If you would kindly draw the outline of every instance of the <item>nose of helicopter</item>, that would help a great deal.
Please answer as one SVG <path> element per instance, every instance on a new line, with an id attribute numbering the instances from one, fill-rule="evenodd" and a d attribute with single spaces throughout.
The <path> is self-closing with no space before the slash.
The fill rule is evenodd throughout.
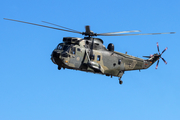
<path id="1" fill-rule="evenodd" d="M 60 56 L 60 53 L 57 51 L 53 51 L 51 55 L 51 59 L 54 64 L 57 64 L 57 60 Z"/>
<path id="2" fill-rule="evenodd" d="M 56 51 L 53 51 L 51 55 L 51 56 L 55 58 L 59 58 L 60 55 L 61 54 Z"/>

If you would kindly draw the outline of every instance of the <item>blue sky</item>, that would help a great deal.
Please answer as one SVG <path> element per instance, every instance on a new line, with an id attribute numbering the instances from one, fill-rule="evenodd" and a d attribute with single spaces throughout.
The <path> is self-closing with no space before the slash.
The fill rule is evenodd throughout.
<path id="1" fill-rule="evenodd" d="M 176 120 L 180 120 L 180 96 L 179 53 L 180 37 L 179 33 L 180 19 L 179 15 L 180 11 L 179 7 L 180 3 L 178 0 L 153 0 L 149 1 L 139 0 L 134 1 L 126 0 L 90 0 L 92 1 L 80 0 L 76 1 L 68 0 L 64 1 L 60 0 L 53 0 L 49 1 L 37 0 L 26 1 L 22 0 L 9 0 L 3 1 L 1 0 L 0 9 L 0 53 L 1 57 L 0 62 L 0 120 L 55 120 L 59 119 L 72 120 L 116 120 L 120 119 L 127 120 L 167 120 L 171 119 Z M 117 77 L 112 78 L 101 75 L 71 70 L 64 70 L 58 71 L 57 66 L 52 63 L 50 59 L 51 53 L 58 43 L 62 42 L 62 37 L 84 37 L 80 35 L 26 24 L 3 20 L 3 18 L 9 18 L 27 21 L 42 24 L 42 20 L 50 22 L 84 32 L 84 25 L 90 25 L 92 31 L 99 33 L 120 31 L 129 30 L 140 30 L 144 33 L 161 32 L 176 32 L 176 34 L 170 35 L 137 36 L 117 37 L 101 37 L 104 41 L 105 47 L 111 42 L 115 44 L 115 50 L 124 53 L 127 51 L 130 55 L 141 57 L 145 55 L 149 55 L 157 52 L 156 42 L 159 42 L 161 52 L 166 46 L 169 49 L 162 55 L 168 63 L 166 66 L 161 59 L 157 71 L 154 64 L 148 70 L 125 72 L 122 78 L 124 85 L 119 85 Z"/>

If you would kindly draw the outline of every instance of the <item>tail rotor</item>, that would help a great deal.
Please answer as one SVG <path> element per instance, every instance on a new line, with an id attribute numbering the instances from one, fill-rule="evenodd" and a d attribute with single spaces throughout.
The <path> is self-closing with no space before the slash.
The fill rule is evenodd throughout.
<path id="1" fill-rule="evenodd" d="M 153 60 L 151 61 L 156 61 L 157 60 L 156 68 L 154 69 L 157 69 L 159 64 L 159 58 L 161 58 L 164 62 L 166 65 L 167 63 L 164 58 L 161 57 L 164 52 L 168 49 L 167 47 L 161 52 L 163 53 L 160 53 L 158 41 L 157 43 L 157 49 L 159 54 L 149 55 L 151 56 L 144 56 L 142 57 L 151 58 Z"/>
<path id="2" fill-rule="evenodd" d="M 164 58 L 161 57 L 164 52 L 168 49 L 167 47 L 161 52 L 163 53 L 160 53 L 158 41 L 157 44 L 157 48 L 159 53 L 158 57 L 159 55 L 159 58 L 161 58 L 164 62 L 166 65 L 167 63 Z M 158 68 L 159 60 L 159 59 L 158 59 L 156 67 L 156 70 Z"/>

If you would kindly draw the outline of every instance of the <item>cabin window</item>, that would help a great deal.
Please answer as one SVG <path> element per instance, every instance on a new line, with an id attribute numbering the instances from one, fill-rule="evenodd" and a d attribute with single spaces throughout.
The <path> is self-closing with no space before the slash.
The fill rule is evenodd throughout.
<path id="1" fill-rule="evenodd" d="M 119 59 L 118 62 L 119 66 L 121 63 L 121 59 Z"/>
<path id="2" fill-rule="evenodd" d="M 75 47 L 71 47 L 71 54 L 76 54 L 76 48 Z"/>
<path id="3" fill-rule="evenodd" d="M 100 61 L 101 60 L 101 56 L 99 54 L 97 57 L 97 61 Z"/>
<path id="4" fill-rule="evenodd" d="M 81 52 L 81 49 L 79 48 L 77 48 L 77 51 Z"/>

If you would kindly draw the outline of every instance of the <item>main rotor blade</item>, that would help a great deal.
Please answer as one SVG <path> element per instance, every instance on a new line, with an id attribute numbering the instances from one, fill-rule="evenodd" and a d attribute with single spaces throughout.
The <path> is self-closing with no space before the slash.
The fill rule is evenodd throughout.
<path id="1" fill-rule="evenodd" d="M 175 34 L 175 32 L 167 32 L 165 33 L 149 33 L 135 34 L 97 34 L 97 36 L 130 36 L 143 35 L 154 35 L 167 34 Z"/>
<path id="2" fill-rule="evenodd" d="M 18 20 L 11 19 L 5 18 L 3 19 L 13 21 L 29 24 L 39 26 L 49 28 L 63 31 L 75 33 L 82 34 L 82 32 L 79 32 L 68 30 L 58 28 L 47 26 L 39 24 L 27 22 Z"/>
<path id="3" fill-rule="evenodd" d="M 75 30 L 65 27 L 52 23 L 44 21 L 42 21 L 42 22 L 53 25 L 59 27 L 72 31 L 78 32 L 80 31 Z"/>
<path id="4" fill-rule="evenodd" d="M 100 33 L 96 35 L 105 35 L 118 34 L 124 33 L 137 32 L 142 32 L 139 30 L 132 30 L 130 31 L 124 31 L 114 32 L 104 33 Z"/>

